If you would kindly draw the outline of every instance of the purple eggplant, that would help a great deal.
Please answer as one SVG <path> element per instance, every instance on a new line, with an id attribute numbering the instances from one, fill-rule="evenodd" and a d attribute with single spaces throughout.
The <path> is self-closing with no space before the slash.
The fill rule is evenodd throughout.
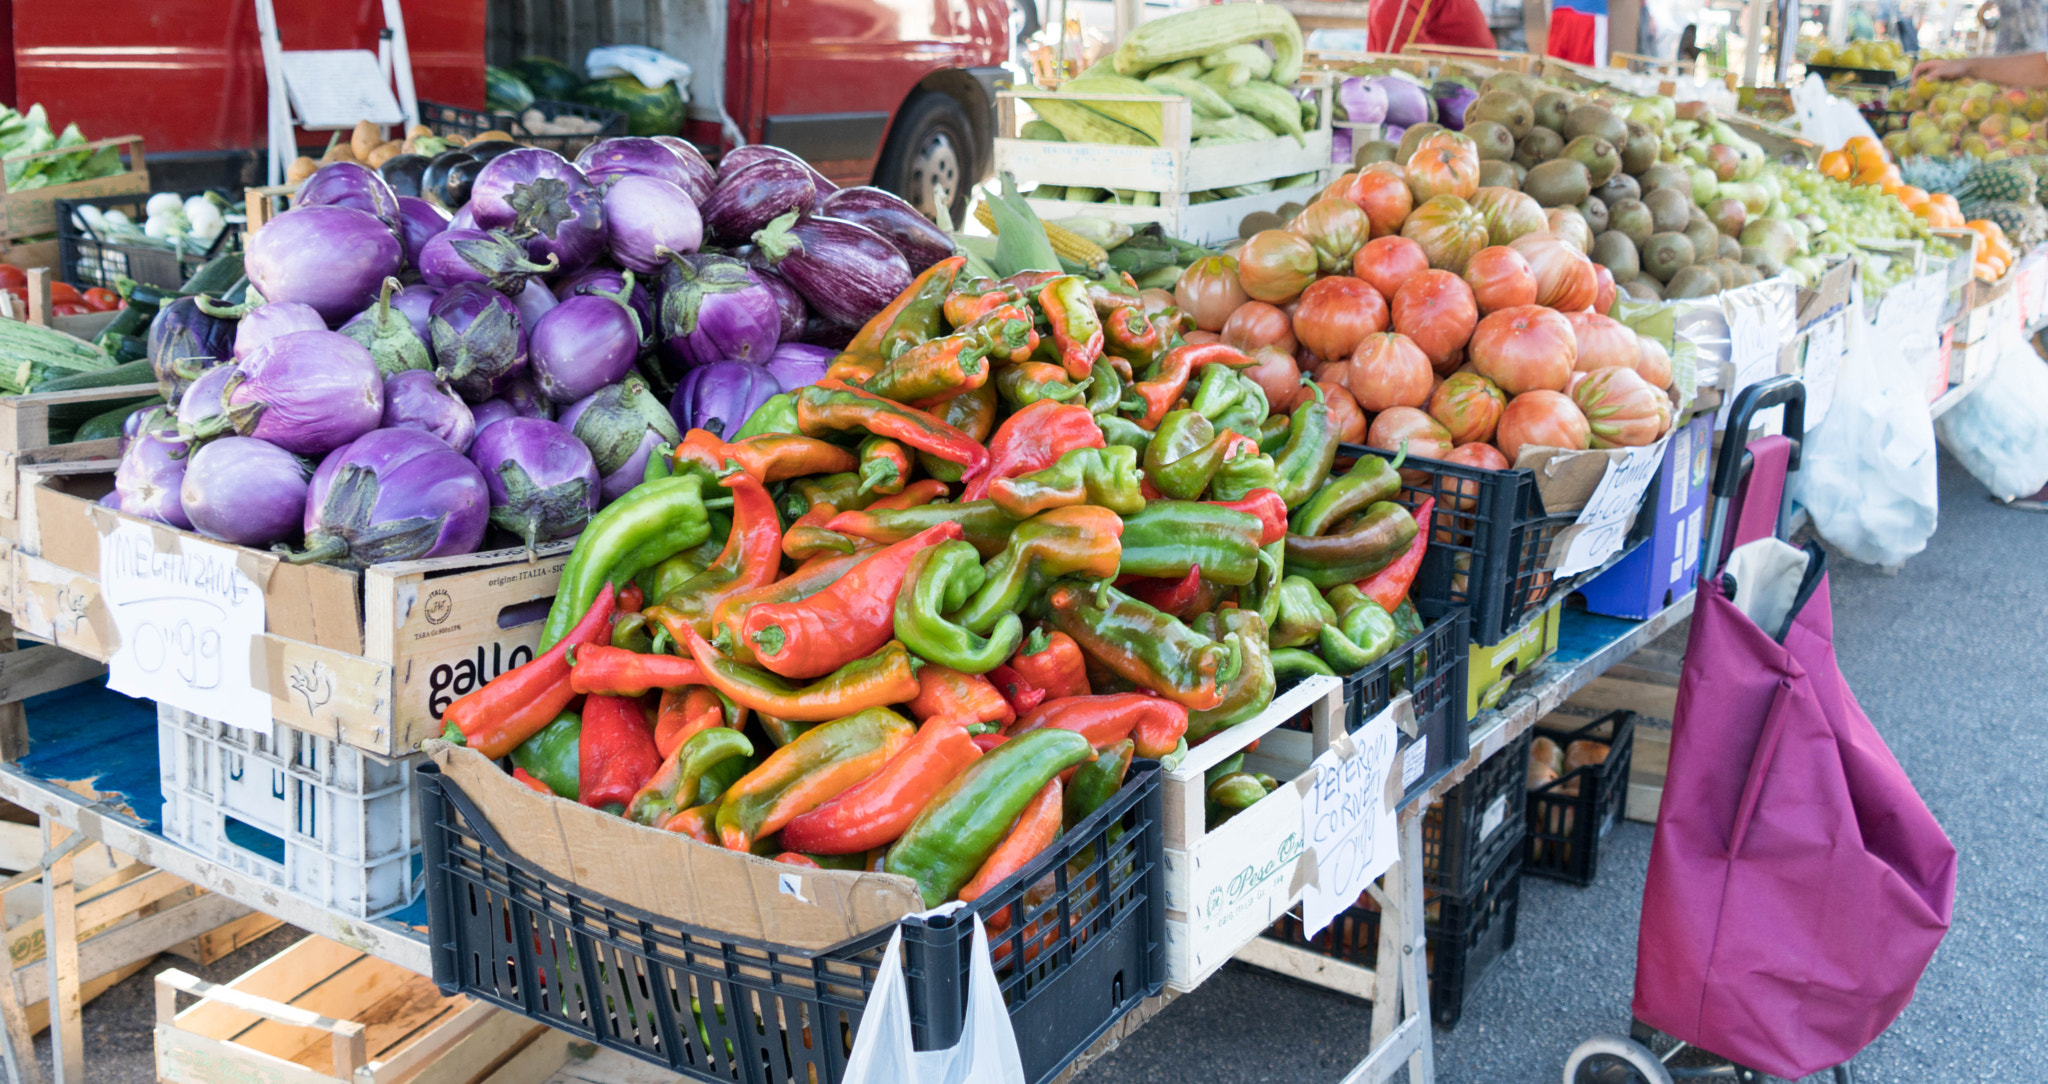
<path id="1" fill-rule="evenodd" d="M 479 435 L 469 457 L 484 476 L 490 495 L 490 522 L 517 536 L 528 546 L 579 534 L 599 505 L 600 481 L 596 463 L 589 449 L 563 425 L 539 419 L 511 418 Z"/>
<path id="2" fill-rule="evenodd" d="M 147 354 L 161 394 L 167 403 L 176 402 L 190 383 L 202 372 L 232 358 L 234 342 L 238 333 L 235 322 L 210 315 L 201 308 L 201 298 L 178 297 L 163 305 L 149 324 Z"/>
<path id="3" fill-rule="evenodd" d="M 1430 87 L 1430 95 L 1437 107 L 1437 119 L 1446 128 L 1460 132 L 1464 126 L 1465 111 L 1479 95 L 1473 87 L 1453 80 L 1439 80 Z"/>
<path id="4" fill-rule="evenodd" d="M 774 160 L 794 163 L 803 167 L 812 178 L 817 193 L 821 198 L 839 187 L 826 178 L 801 157 L 785 149 L 767 144 L 750 144 L 735 149 L 722 157 L 719 163 L 719 174 L 721 178 L 748 168 L 763 161 Z"/>
<path id="5" fill-rule="evenodd" d="M 474 429 L 477 434 L 497 422 L 520 416 L 511 404 L 502 399 L 491 399 L 471 407 Z"/>
<path id="6" fill-rule="evenodd" d="M 375 216 L 390 226 L 400 226 L 401 208 L 396 194 L 376 170 L 352 161 L 324 164 L 304 183 L 294 198 L 294 207 L 339 206 L 350 207 Z"/>
<path id="7" fill-rule="evenodd" d="M 150 429 L 174 427 L 176 423 L 176 415 L 173 409 L 163 404 L 131 412 L 123 421 L 117 440 L 117 456 L 125 453 L 128 446 L 145 431 Z"/>
<path id="8" fill-rule="evenodd" d="M 800 217 L 794 211 L 778 218 L 753 236 L 761 256 L 802 294 L 814 312 L 837 325 L 857 329 L 909 287 L 913 278 L 906 260 L 888 240 L 864 226 L 827 217 Z"/>
<path id="9" fill-rule="evenodd" d="M 736 433 L 766 400 L 784 390 L 765 366 L 727 359 L 700 366 L 682 375 L 671 402 L 670 414 L 679 430 L 704 429 L 723 439 L 729 434 Z"/>
<path id="10" fill-rule="evenodd" d="M 181 504 L 194 529 L 207 536 L 240 545 L 262 548 L 281 541 L 299 532 L 304 515 L 308 486 L 306 465 L 298 457 L 265 440 L 250 437 L 230 436 L 207 444 L 192 454 L 180 487 Z"/>
<path id="11" fill-rule="evenodd" d="M 423 370 L 408 370 L 387 376 L 384 383 L 385 405 L 381 421 L 381 428 L 410 428 L 432 433 L 458 452 L 467 452 L 478 427 L 470 407 L 461 400 L 447 384 L 432 372 Z"/>
<path id="12" fill-rule="evenodd" d="M 621 271 L 608 267 L 592 267 L 562 278 L 554 284 L 554 293 L 559 301 L 578 295 L 594 295 L 608 297 L 630 306 L 638 319 L 643 345 L 651 344 L 657 326 L 655 305 L 642 281 L 629 282 Z"/>
<path id="13" fill-rule="evenodd" d="M 392 307 L 405 316 L 423 342 L 430 342 L 430 317 L 432 303 L 440 297 L 441 289 L 421 284 L 415 284 L 403 288 L 392 296 Z"/>
<path id="14" fill-rule="evenodd" d="M 913 275 L 921 273 L 934 264 L 953 255 L 954 245 L 951 238 L 904 200 L 894 194 L 873 186 L 859 186 L 837 190 L 821 199 L 817 214 L 856 223 L 875 231 L 893 244 L 906 260 Z"/>
<path id="15" fill-rule="evenodd" d="M 437 205 L 423 198 L 402 196 L 398 198 L 399 208 L 398 233 L 408 266 L 418 267 L 424 245 L 434 237 L 448 229 L 451 218 L 450 214 Z"/>
<path id="16" fill-rule="evenodd" d="M 839 351 L 800 342 L 779 343 L 764 366 L 783 392 L 791 392 L 821 380 Z"/>
<path id="17" fill-rule="evenodd" d="M 809 310 L 802 297 L 791 284 L 769 268 L 750 265 L 755 275 L 770 292 L 775 295 L 779 316 L 778 341 L 794 340 L 801 336 L 809 317 Z"/>
<path id="18" fill-rule="evenodd" d="M 181 489 L 193 448 L 173 432 L 145 429 L 134 438 L 123 452 L 114 476 L 115 490 L 119 495 L 120 508 L 128 513 L 181 529 L 191 529 L 193 525 L 182 506 Z"/>
<path id="19" fill-rule="evenodd" d="M 536 385 L 548 400 L 561 404 L 573 403 L 624 377 L 632 368 L 641 341 L 636 319 L 629 307 L 606 297 L 581 294 L 559 304 L 535 323 L 529 338 L 529 367 Z"/>
<path id="20" fill-rule="evenodd" d="M 716 187 L 717 172 L 696 146 L 679 137 L 659 135 L 650 138 L 671 150 L 683 164 L 686 176 L 684 180 L 676 182 L 700 207 Z"/>
<path id="21" fill-rule="evenodd" d="M 600 473 L 602 501 L 608 504 L 644 480 L 647 457 L 663 442 L 675 443 L 681 436 L 669 411 L 663 407 L 644 381 L 637 376 L 629 376 L 617 384 L 610 385 L 565 409 L 558 421 L 589 449 Z"/>
<path id="22" fill-rule="evenodd" d="M 685 367 L 730 358 L 764 364 L 779 335 L 783 317 L 775 296 L 745 263 L 732 257 L 705 255 L 677 256 L 663 269 L 658 332 L 666 350 L 678 364 Z"/>
<path id="23" fill-rule="evenodd" d="M 622 176 L 635 175 L 655 178 L 671 183 L 692 197 L 693 202 L 709 194 L 713 186 L 713 173 L 693 148 L 694 164 L 670 146 L 654 138 L 638 137 L 618 137 L 598 141 L 585 148 L 577 157 L 575 164 L 593 184 L 605 185 Z"/>
<path id="24" fill-rule="evenodd" d="M 473 212 L 469 204 L 465 203 L 453 211 L 448 229 L 478 229 Z"/>
<path id="25" fill-rule="evenodd" d="M 333 327 L 374 302 L 384 279 L 398 274 L 404 256 L 400 242 L 380 219 L 365 212 L 342 206 L 299 207 L 282 214 L 248 236 L 245 264 L 249 281 L 268 303 L 299 302 L 312 306 Z"/>
<path id="26" fill-rule="evenodd" d="M 555 405 L 541 393 L 530 368 L 504 383 L 497 398 L 510 406 L 517 416 L 553 420 L 556 415 Z"/>
<path id="27" fill-rule="evenodd" d="M 237 321 L 232 352 L 236 361 L 244 358 L 258 346 L 272 338 L 296 331 L 327 329 L 327 325 L 318 312 L 309 306 L 299 303 L 286 302 L 259 306 Z"/>
<path id="28" fill-rule="evenodd" d="M 426 342 L 421 339 L 408 316 L 393 305 L 393 298 L 402 290 L 396 277 L 385 280 L 378 302 L 345 323 L 338 331 L 368 349 L 380 372 L 388 376 L 399 372 L 432 369 L 433 363 Z"/>
<path id="29" fill-rule="evenodd" d="M 506 294 L 517 293 L 532 276 L 548 274 L 555 269 L 553 262 L 539 263 L 528 259 L 526 246 L 501 230 L 467 230 L 450 228 L 429 239 L 421 250 L 416 267 L 425 283 L 444 290 L 464 282 L 480 283 Z"/>
<path id="30" fill-rule="evenodd" d="M 662 179 L 629 174 L 614 177 L 605 189 L 604 204 L 611 257 L 622 267 L 644 274 L 659 271 L 671 255 L 697 252 L 703 241 L 703 224 L 696 206 L 683 189 Z"/>
<path id="31" fill-rule="evenodd" d="M 801 162 L 784 158 L 766 158 L 736 171 L 721 173 L 719 186 L 700 209 L 708 235 L 727 244 L 742 243 L 778 217 L 792 212 L 809 213 L 815 206 L 819 192 L 807 166 Z"/>
<path id="32" fill-rule="evenodd" d="M 238 434 L 266 440 L 294 454 L 317 458 L 379 426 L 384 408 L 383 377 L 367 349 L 349 337 L 328 331 L 304 331 L 274 338 L 237 365 L 225 386 L 227 417 Z"/>
<path id="33" fill-rule="evenodd" d="M 515 305 L 504 295 L 477 283 L 461 283 L 444 292 L 432 305 L 430 327 L 437 370 L 470 403 L 494 397 L 506 381 L 524 371 L 527 365 L 528 337 Z"/>
<path id="34" fill-rule="evenodd" d="M 329 453 L 312 476 L 303 513 L 306 550 L 289 557 L 295 564 L 319 561 L 359 568 L 381 563 L 471 553 L 481 544 L 488 521 L 490 497 L 484 478 L 472 463 L 434 435 L 415 429 L 381 429 Z"/>
<path id="35" fill-rule="evenodd" d="M 559 299 L 538 279 L 529 279 L 517 293 L 509 295 L 520 315 L 523 326 L 530 328 L 546 313 L 559 303 Z"/>
<path id="36" fill-rule="evenodd" d="M 230 432 L 234 428 L 227 409 L 226 395 L 228 382 L 236 370 L 236 365 L 219 365 L 202 373 L 186 387 L 176 406 L 175 423 L 183 438 L 196 444 Z"/>
<path id="37" fill-rule="evenodd" d="M 481 169 L 471 191 L 469 206 L 479 228 L 502 229 L 523 240 L 531 259 L 544 264 L 553 255 L 558 273 L 579 270 L 604 253 L 606 237 L 602 196 L 574 166 L 553 151 L 538 148 L 520 148 L 497 156 Z"/>

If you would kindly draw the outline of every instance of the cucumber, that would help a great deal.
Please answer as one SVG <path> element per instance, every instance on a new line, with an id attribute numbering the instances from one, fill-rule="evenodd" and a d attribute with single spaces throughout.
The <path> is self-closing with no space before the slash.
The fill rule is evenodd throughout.
<path id="1" fill-rule="evenodd" d="M 138 385 L 154 385 L 156 378 L 148 361 L 143 359 L 127 362 L 104 369 L 53 376 L 37 382 L 30 390 L 34 392 L 65 391 Z"/>
<path id="2" fill-rule="evenodd" d="M 161 397 L 153 396 L 147 399 L 132 403 L 124 403 L 114 408 L 95 415 L 79 425 L 74 438 L 77 442 L 118 437 L 127 419 L 135 412 L 163 405 Z"/>

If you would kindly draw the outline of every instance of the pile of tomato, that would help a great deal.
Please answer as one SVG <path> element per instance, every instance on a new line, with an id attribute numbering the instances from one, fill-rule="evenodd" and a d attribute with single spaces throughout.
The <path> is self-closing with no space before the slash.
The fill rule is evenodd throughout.
<path id="1" fill-rule="evenodd" d="M 115 311 L 127 308 L 127 301 L 112 290 L 102 287 L 93 287 L 83 291 L 67 283 L 57 281 L 50 284 L 51 313 L 56 316 L 88 315 L 94 313 Z M 12 265 L 0 264 L 0 288 L 13 295 L 16 311 L 26 313 L 28 306 L 28 282 L 25 270 Z"/>

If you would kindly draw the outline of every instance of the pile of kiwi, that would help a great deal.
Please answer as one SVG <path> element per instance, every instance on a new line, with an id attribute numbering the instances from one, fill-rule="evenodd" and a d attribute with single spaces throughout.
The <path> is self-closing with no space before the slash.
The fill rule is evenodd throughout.
<path id="1" fill-rule="evenodd" d="M 1480 162 L 1479 185 L 1516 188 L 1547 208 L 1571 208 L 1587 222 L 1590 259 L 1608 268 L 1619 288 L 1640 299 L 1704 297 L 1764 278 L 1761 269 L 1743 264 L 1742 218 L 1717 223 L 1694 203 L 1688 170 L 1667 158 L 1659 131 L 1622 115 L 1612 104 L 1574 94 L 1521 73 L 1497 73 L 1485 79 L 1465 114 L 1463 134 L 1477 145 Z M 1443 127 L 1428 122 L 1408 128 L 1397 145 L 1384 140 L 1364 143 L 1355 150 L 1356 167 L 1379 161 L 1406 163 L 1423 138 Z"/>

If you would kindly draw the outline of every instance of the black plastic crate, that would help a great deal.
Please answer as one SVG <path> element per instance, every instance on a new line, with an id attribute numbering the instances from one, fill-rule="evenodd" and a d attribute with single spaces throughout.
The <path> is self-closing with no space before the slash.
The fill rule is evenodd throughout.
<path id="1" fill-rule="evenodd" d="M 1563 750 L 1579 740 L 1606 743 L 1610 749 L 1602 762 L 1572 769 L 1559 778 L 1527 793 L 1526 872 L 1582 886 L 1591 884 L 1597 873 L 1599 843 L 1622 818 L 1626 804 L 1636 713 L 1620 709 L 1571 731 L 1537 726 L 1532 737 L 1551 739 Z"/>
<path id="2" fill-rule="evenodd" d="M 118 210 L 127 215 L 139 229 L 146 219 L 145 206 L 154 193 L 57 200 L 54 205 L 58 228 L 59 273 L 63 281 L 81 289 L 99 286 L 111 289 L 124 277 L 139 283 L 171 291 L 179 289 L 192 273 L 218 255 L 242 246 L 243 224 L 230 221 L 205 251 L 175 249 L 106 237 L 74 218 L 77 207 L 91 205 L 102 211 Z M 181 201 L 201 192 L 176 192 Z"/>
<path id="3" fill-rule="evenodd" d="M 418 104 L 421 123 L 440 135 L 457 134 L 470 138 L 487 131 L 504 131 L 521 144 L 553 150 L 571 159 L 597 140 L 627 135 L 627 118 L 623 112 L 575 103 L 537 98 L 531 106 L 552 121 L 567 117 L 581 118 L 597 125 L 594 131 L 569 134 L 539 134 L 528 129 L 517 114 L 474 110 L 422 100 Z"/>
<path id="4" fill-rule="evenodd" d="M 1431 1017 L 1435 1024 L 1449 1030 L 1459 1022 L 1466 999 L 1515 941 L 1521 867 L 1519 850 L 1501 856 L 1469 897 L 1437 893 L 1425 901 L 1425 929 Z M 1266 935 L 1363 968 L 1376 966 L 1381 912 L 1368 896 L 1361 896 L 1360 902 L 1338 914 L 1315 938 L 1305 938 L 1298 910 L 1287 912 Z"/>
<path id="5" fill-rule="evenodd" d="M 1554 539 L 1577 520 L 1577 512 L 1545 513 L 1533 470 L 1493 470 L 1411 456 L 1403 464 L 1404 486 L 1397 500 L 1413 510 L 1426 497 L 1436 498 L 1433 534 L 1411 596 L 1469 609 L 1472 642 L 1496 644 L 1540 612 L 1545 603 L 1598 572 L 1594 570 L 1561 580 L 1546 568 Z M 1359 445 L 1340 445 L 1340 463 L 1366 454 L 1392 460 L 1395 454 Z"/>
<path id="6" fill-rule="evenodd" d="M 1526 761 L 1533 734 L 1526 732 L 1495 755 L 1481 762 L 1465 779 L 1425 812 L 1422 830 L 1424 884 L 1453 895 L 1470 894 L 1488 871 L 1500 865 L 1503 853 L 1522 853 L 1525 828 Z"/>
<path id="7" fill-rule="evenodd" d="M 590 894 L 523 860 L 500 838 L 461 791 L 429 764 L 418 770 L 434 982 L 444 994 L 471 996 L 697 1080 L 754 1084 L 832 1084 L 840 1080 L 892 927 L 886 926 L 824 950 L 802 950 L 694 927 Z M 1051 1079 L 1163 982 L 1165 973 L 1160 769 L 1144 760 L 1115 797 L 1002 886 L 951 915 L 901 921 L 913 1040 L 921 1050 L 957 1044 L 966 1006 L 974 912 L 987 923 L 998 982 L 1008 1003 L 1027 1079 Z"/>
<path id="8" fill-rule="evenodd" d="M 1469 611 L 1424 599 L 1416 605 L 1425 620 L 1424 631 L 1365 668 L 1343 677 L 1346 733 L 1354 733 L 1404 691 L 1412 693 L 1417 729 L 1413 738 L 1402 735 L 1407 744 L 1425 743 L 1420 773 L 1404 785 L 1404 798 L 1413 797 L 1437 781 L 1469 753 L 1466 682 L 1469 655 Z M 1281 725 L 1285 728 L 1307 732 L 1313 730 L 1306 711 Z"/>

